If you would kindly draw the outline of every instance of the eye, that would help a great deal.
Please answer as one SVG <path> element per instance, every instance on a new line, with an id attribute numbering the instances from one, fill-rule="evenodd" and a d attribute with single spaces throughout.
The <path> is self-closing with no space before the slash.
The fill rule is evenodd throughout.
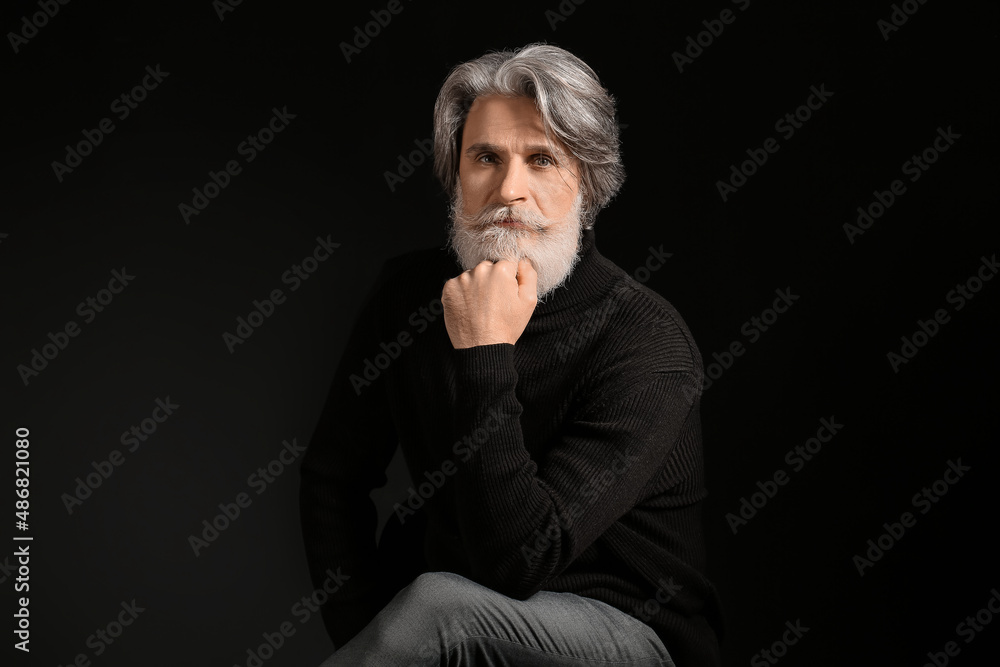
<path id="1" fill-rule="evenodd" d="M 479 155 L 476 159 L 477 162 L 481 162 L 487 164 L 495 164 L 496 155 L 489 153 Z"/>
<path id="2" fill-rule="evenodd" d="M 536 165 L 542 167 L 547 167 L 554 166 L 554 161 L 550 157 L 543 155 L 537 155 L 534 159 Z"/>

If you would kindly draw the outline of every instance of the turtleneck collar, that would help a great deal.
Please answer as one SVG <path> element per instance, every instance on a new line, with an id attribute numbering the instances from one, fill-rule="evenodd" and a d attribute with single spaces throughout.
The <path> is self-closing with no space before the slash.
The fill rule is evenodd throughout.
<path id="1" fill-rule="evenodd" d="M 580 247 L 578 251 L 580 258 L 567 280 L 545 298 L 545 302 L 539 301 L 528 325 L 528 329 L 535 328 L 531 325 L 548 320 L 549 316 L 575 308 L 581 311 L 585 310 L 587 305 L 600 301 L 610 288 L 615 279 L 620 277 L 621 270 L 601 255 L 596 247 L 594 229 L 583 231 Z"/>

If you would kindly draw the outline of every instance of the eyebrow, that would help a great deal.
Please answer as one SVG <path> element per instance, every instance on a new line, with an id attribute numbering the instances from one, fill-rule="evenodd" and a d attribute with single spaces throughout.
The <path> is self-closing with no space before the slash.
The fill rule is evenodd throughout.
<path id="1" fill-rule="evenodd" d="M 463 152 L 467 155 L 471 155 L 482 152 L 490 152 L 500 154 L 506 153 L 506 149 L 494 144 L 486 142 L 480 142 L 472 145 Z M 524 147 L 528 153 L 546 153 L 554 155 L 558 155 L 561 153 L 550 146 L 536 144 Z"/>

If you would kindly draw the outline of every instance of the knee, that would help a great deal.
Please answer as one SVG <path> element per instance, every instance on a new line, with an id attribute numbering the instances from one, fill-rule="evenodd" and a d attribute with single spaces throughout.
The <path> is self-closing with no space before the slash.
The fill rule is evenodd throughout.
<path id="1" fill-rule="evenodd" d="M 443 647 L 463 636 L 479 586 L 461 576 L 444 572 L 434 572 L 420 575 L 409 585 L 399 592 L 373 623 L 370 648 L 380 656 L 398 659 L 405 657 L 416 658 L 415 665 L 437 664 Z"/>
<path id="2" fill-rule="evenodd" d="M 459 575 L 447 572 L 429 572 L 420 575 L 397 595 L 397 600 L 402 608 L 409 614 L 421 614 L 432 618 L 451 617 L 472 604 L 477 597 L 476 593 L 481 587 Z"/>

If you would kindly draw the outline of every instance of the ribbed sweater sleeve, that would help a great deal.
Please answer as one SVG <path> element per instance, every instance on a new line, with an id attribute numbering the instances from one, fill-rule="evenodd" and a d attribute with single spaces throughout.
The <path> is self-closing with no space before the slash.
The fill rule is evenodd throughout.
<path id="1" fill-rule="evenodd" d="M 475 577 L 486 586 L 523 600 L 542 588 L 545 582 L 565 569 L 622 515 L 631 509 L 676 442 L 693 408 L 692 381 L 688 371 L 662 368 L 650 363 L 650 355 L 619 349 L 617 362 L 599 380 L 599 385 L 570 422 L 566 422 L 542 461 L 536 464 L 525 447 L 520 419 L 522 408 L 517 396 L 518 376 L 514 366 L 515 345 L 499 344 L 455 350 L 459 401 L 453 412 L 456 436 L 486 429 L 488 438 L 468 464 L 468 472 L 457 477 L 458 513 L 464 544 Z"/>

